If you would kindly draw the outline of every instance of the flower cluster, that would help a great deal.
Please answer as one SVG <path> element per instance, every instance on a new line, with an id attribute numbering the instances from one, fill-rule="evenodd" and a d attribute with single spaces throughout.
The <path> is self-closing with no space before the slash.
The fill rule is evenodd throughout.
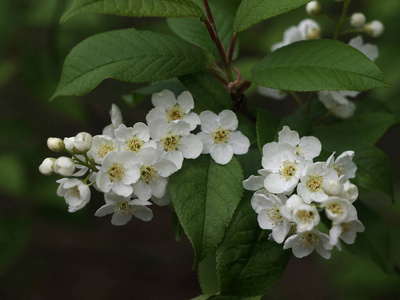
<path id="1" fill-rule="evenodd" d="M 258 171 L 259 176 L 251 176 L 243 182 L 244 188 L 255 192 L 251 201 L 252 207 L 258 215 L 258 223 L 261 228 L 272 230 L 270 238 L 278 243 L 284 243 L 283 249 L 292 248 L 294 255 L 299 258 L 309 255 L 314 249 L 325 258 L 330 258 L 331 251 L 335 245 L 340 249 L 340 239 L 349 244 L 353 244 L 357 233 L 364 231 L 363 225 L 357 218 L 357 212 L 352 203 L 358 198 L 358 188 L 348 180 L 354 178 L 357 168 L 353 161 L 354 151 L 346 151 L 334 159 L 335 152 L 324 162 L 312 162 L 321 152 L 321 143 L 316 137 L 308 136 L 300 138 L 298 133 L 285 125 L 280 133 L 278 142 L 267 143 L 263 146 L 262 169 Z M 333 224 L 328 234 L 319 231 L 320 215 L 323 211 Z"/>
<path id="2" fill-rule="evenodd" d="M 352 117 L 357 106 L 350 99 L 358 96 L 361 92 L 349 91 L 318 91 L 317 97 L 329 112 L 329 113 L 338 118 L 345 119 Z M 320 38 L 321 34 L 321 28 L 313 19 L 305 19 L 300 22 L 298 26 L 291 26 L 284 32 L 283 41 L 274 44 L 271 48 L 272 52 L 282 47 L 286 46 L 295 42 L 300 41 Z M 365 34 L 374 38 L 381 36 L 384 30 L 384 26 L 380 21 L 376 20 L 366 23 L 366 18 L 364 14 L 357 12 L 351 15 L 349 24 L 352 29 L 348 29 L 345 33 L 350 33 Z M 362 35 L 359 35 L 349 40 L 348 45 L 360 51 L 371 60 L 375 61 L 379 54 L 377 46 L 369 43 L 364 43 Z M 262 95 L 277 100 L 283 99 L 287 97 L 287 93 L 285 91 L 259 86 L 257 91 Z M 311 17 L 322 13 L 322 8 L 318 1 L 311 1 L 306 6 L 306 11 Z"/>
<path id="3" fill-rule="evenodd" d="M 228 164 L 234 154 L 247 154 L 250 143 L 247 137 L 237 130 L 238 122 L 236 114 L 229 110 L 224 110 L 218 115 L 210 111 L 204 111 L 199 115 L 191 111 L 194 107 L 194 100 L 190 92 L 184 92 L 177 97 L 168 89 L 152 95 L 153 108 L 146 116 L 147 124 L 139 122 L 130 127 L 124 125 L 120 108 L 113 104 L 110 113 L 112 123 L 104 128 L 102 134 L 93 136 L 83 131 L 74 137 L 48 139 L 48 148 L 55 152 L 67 152 L 71 157 L 46 158 L 39 167 L 40 172 L 45 175 L 58 174 L 64 177 L 56 182 L 60 184 L 56 195 L 65 198 L 69 212 L 74 212 L 84 207 L 91 198 L 91 186 L 104 194 L 105 204 L 96 211 L 95 216 L 112 215 L 111 223 L 115 225 L 125 225 L 134 216 L 145 221 L 151 220 L 153 215 L 148 205 L 166 205 L 171 201 L 167 186 L 169 176 L 181 169 L 184 159 L 196 159 L 201 153 L 208 154 L 219 164 Z M 199 124 L 202 132 L 193 133 Z"/>

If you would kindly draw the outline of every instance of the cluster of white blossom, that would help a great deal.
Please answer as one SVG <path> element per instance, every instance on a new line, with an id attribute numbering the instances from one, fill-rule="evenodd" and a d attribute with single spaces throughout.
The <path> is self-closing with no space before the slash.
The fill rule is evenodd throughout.
<path id="1" fill-rule="evenodd" d="M 69 212 L 74 212 L 82 208 L 91 200 L 91 186 L 104 193 L 105 204 L 96 211 L 95 216 L 112 215 L 111 223 L 115 225 L 124 225 L 131 220 L 133 215 L 141 220 L 148 221 L 152 219 L 152 211 L 147 207 L 153 203 L 157 205 L 166 205 L 171 201 L 167 186 L 169 176 L 182 168 L 183 159 L 196 159 L 201 153 L 208 154 L 219 164 L 227 164 L 232 158 L 233 154 L 246 154 L 251 142 L 237 129 L 238 121 L 234 112 L 225 109 L 218 115 L 210 111 L 203 111 L 199 115 L 190 111 L 195 107 L 192 95 L 186 91 L 176 97 L 169 89 L 152 95 L 153 108 L 146 116 L 147 124 L 139 122 L 130 127 L 124 126 L 120 109 L 114 103 L 110 112 L 112 124 L 104 128 L 102 134 L 93 136 L 83 131 L 74 137 L 66 138 L 48 138 L 48 149 L 57 152 L 66 151 L 71 157 L 46 158 L 39 167 L 40 172 L 45 175 L 58 174 L 64 177 L 56 182 L 60 184 L 56 194 L 64 198 L 69 207 Z M 201 124 L 201 130 L 198 134 L 191 133 Z"/>
<path id="2" fill-rule="evenodd" d="M 260 176 L 251 176 L 242 183 L 245 189 L 255 191 L 251 201 L 252 207 L 258 215 L 259 226 L 263 229 L 272 230 L 270 238 L 278 243 L 284 243 L 283 249 L 292 248 L 293 254 L 299 258 L 309 255 L 314 249 L 325 258 L 330 258 L 333 246 L 340 248 L 340 239 L 349 244 L 354 243 L 357 232 L 364 232 L 364 227 L 357 217 L 357 212 L 352 203 L 358 198 L 358 188 L 348 180 L 354 178 L 357 168 L 353 161 L 354 151 L 345 151 L 335 159 L 335 152 L 324 162 L 312 162 L 321 152 L 321 143 L 316 137 L 308 136 L 300 138 L 298 133 L 285 125 L 280 133 L 278 142 L 267 143 L 263 147 L 262 168 L 258 172 Z M 328 235 L 319 230 L 320 216 L 324 212 L 332 224 Z"/>
<path id="3" fill-rule="evenodd" d="M 319 91 L 317 94 L 318 99 L 322 102 L 326 109 L 333 115 L 338 118 L 345 119 L 353 116 L 356 108 L 355 103 L 349 100 L 358 96 L 361 92 L 349 91 Z M 282 42 L 278 42 L 271 47 L 272 52 L 280 48 L 298 41 L 317 39 L 321 37 L 321 28 L 313 19 L 305 19 L 296 26 L 289 27 L 284 33 Z M 366 23 L 366 18 L 364 14 L 357 12 L 350 17 L 350 25 L 353 29 L 348 32 L 363 33 L 375 38 L 381 36 L 384 30 L 384 26 L 380 21 L 376 20 Z M 348 41 L 348 45 L 360 51 L 371 60 L 375 61 L 379 54 L 377 46 L 369 43 L 364 43 L 363 38 L 360 34 Z M 257 91 L 262 95 L 277 100 L 285 99 L 287 95 L 286 91 L 259 86 Z M 306 10 L 309 15 L 312 16 L 322 13 L 322 8 L 318 1 L 311 1 L 306 6 Z"/>

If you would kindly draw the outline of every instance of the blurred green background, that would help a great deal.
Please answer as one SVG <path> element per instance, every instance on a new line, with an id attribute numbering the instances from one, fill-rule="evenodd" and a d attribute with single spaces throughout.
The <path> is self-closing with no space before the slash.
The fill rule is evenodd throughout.
<path id="1" fill-rule="evenodd" d="M 164 19 L 137 19 L 108 16 L 79 16 L 62 25 L 58 21 L 67 4 L 61 0 L 0 0 L 0 256 L 0 299 L 7 299 L 110 299 L 188 299 L 200 294 L 196 271 L 191 270 L 193 259 L 191 246 L 187 239 L 175 243 L 171 221 L 171 209 L 167 207 L 153 207 L 154 219 L 149 224 L 136 219 L 122 227 L 111 226 L 109 218 L 94 218 L 94 212 L 104 202 L 101 194 L 93 193 L 91 202 L 85 209 L 73 214 L 68 213 L 64 200 L 56 195 L 56 177 L 44 177 L 37 170 L 43 158 L 55 155 L 46 148 L 47 137 L 71 137 L 83 130 L 98 135 L 104 126 L 110 123 L 109 112 L 112 103 L 119 105 L 128 126 L 143 120 L 151 105 L 149 100 L 133 107 L 121 97 L 139 86 L 107 80 L 87 96 L 76 98 L 59 98 L 48 102 L 58 83 L 64 58 L 73 47 L 85 38 L 94 34 L 114 29 L 133 27 L 168 32 Z M 333 253 L 333 258 L 326 262 L 315 254 L 303 259 L 292 259 L 282 278 L 264 299 L 285 299 L 293 297 L 312 299 L 367 299 L 400 298 L 400 276 L 385 273 L 372 263 L 343 251 Z M 381 38 L 366 40 L 379 46 L 380 55 L 376 62 L 394 88 L 364 93 L 364 97 L 373 97 L 383 106 L 400 116 L 400 37 L 399 1 L 352 1 L 351 11 L 363 11 L 369 21 L 377 19 L 385 23 L 385 31 Z M 281 40 L 283 31 L 307 17 L 303 7 L 286 15 L 261 23 L 239 37 L 241 53 L 237 65 L 244 73 L 258 59 L 268 53 L 271 45 Z M 390 129 L 377 145 L 388 154 L 393 169 L 394 185 L 397 204 L 393 205 L 381 195 L 371 195 L 368 204 L 378 210 L 390 226 L 393 239 L 390 248 L 390 256 L 400 265 L 400 176 L 397 171 L 400 166 L 400 130 L 398 126 Z M 276 102 L 255 95 L 251 103 L 263 102 L 264 106 L 281 116 L 295 109 L 295 101 Z M 332 16 L 340 15 L 340 5 L 330 0 L 320 2 Z M 331 24 L 322 17 L 315 17 L 323 28 L 324 35 L 329 37 L 333 29 Z"/>

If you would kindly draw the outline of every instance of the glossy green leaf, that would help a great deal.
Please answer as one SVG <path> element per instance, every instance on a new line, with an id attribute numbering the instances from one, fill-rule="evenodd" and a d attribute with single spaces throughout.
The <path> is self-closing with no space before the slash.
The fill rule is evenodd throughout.
<path id="1" fill-rule="evenodd" d="M 218 279 L 216 271 L 216 255 L 214 251 L 204 259 L 199 265 L 198 269 L 199 281 L 202 292 L 207 295 L 213 295 L 218 293 L 219 291 Z"/>
<path id="2" fill-rule="evenodd" d="M 232 102 L 229 94 L 225 88 L 221 84 L 217 79 L 207 72 L 201 72 L 179 77 L 179 79 L 182 83 L 189 91 L 193 96 L 195 100 L 201 104 L 204 108 L 212 111 L 218 114 L 221 111 L 225 109 L 230 109 L 232 105 Z"/>
<path id="3" fill-rule="evenodd" d="M 180 222 L 186 234 L 190 240 L 194 248 L 195 254 L 195 266 L 201 261 L 210 253 L 214 251 L 223 238 L 237 206 L 240 201 L 243 191 L 242 183 L 243 179 L 243 174 L 240 165 L 234 157 L 227 165 L 222 165 L 215 163 L 209 155 L 202 155 L 195 160 L 185 160 L 182 169 L 170 177 L 170 189 L 172 202 Z"/>
<path id="4" fill-rule="evenodd" d="M 212 53 L 217 58 L 221 57 L 215 44 L 212 40 L 205 24 L 196 18 L 172 18 L 167 20 L 167 23 L 171 30 L 180 37 L 189 42 Z M 233 35 L 233 25 L 234 15 L 228 10 L 227 10 L 217 2 L 210 2 L 209 4 L 212 12 L 215 24 L 220 40 L 224 44 L 226 49 L 229 50 Z M 235 59 L 238 54 L 238 42 L 236 44 L 233 57 Z"/>
<path id="5" fill-rule="evenodd" d="M 351 245 L 344 244 L 347 250 L 358 257 L 361 257 L 365 259 L 371 260 L 381 267 L 384 271 L 388 273 L 393 271 L 393 262 L 390 258 L 389 252 L 390 244 L 390 229 L 383 218 L 360 201 L 355 202 L 358 214 L 358 218 L 363 224 L 365 228 L 365 231 L 357 234 L 355 243 Z"/>
<path id="6" fill-rule="evenodd" d="M 283 246 L 272 241 L 268 241 L 270 230 L 263 230 L 259 227 L 256 214 L 253 210 L 250 204 L 252 193 L 245 191 L 245 195 L 236 212 L 223 241 L 217 250 L 217 272 L 220 284 L 221 295 L 232 295 L 246 297 L 261 295 L 272 286 L 281 276 L 291 255 L 290 251 L 284 251 Z"/>
<path id="7" fill-rule="evenodd" d="M 208 60 L 202 50 L 194 48 L 178 38 L 172 36 L 145 31 L 140 31 L 133 29 L 126 29 L 103 33 L 91 37 L 76 46 L 69 54 L 65 60 L 60 82 L 55 93 L 52 98 L 62 95 L 80 96 L 88 93 L 105 79 L 111 78 L 126 82 L 153 82 L 200 71 L 206 68 Z"/>
<path id="8" fill-rule="evenodd" d="M 201 18 L 203 15 L 201 8 L 192 1 L 190 0 L 74 0 L 68 9 L 61 18 L 61 23 L 65 22 L 72 17 L 77 15 L 90 13 L 101 14 L 107 14 L 132 17 L 196 17 Z"/>
<path id="9" fill-rule="evenodd" d="M 251 79 L 256 84 L 276 89 L 292 91 L 301 91 L 342 90 L 363 91 L 375 88 L 390 87 L 390 86 L 377 66 L 361 52 L 350 46 L 339 41 L 322 39 L 318 40 L 300 41 L 281 48 L 269 54 L 254 67 Z"/>
<path id="10" fill-rule="evenodd" d="M 235 16 L 234 27 L 235 32 L 240 32 L 246 30 L 264 20 L 286 13 L 305 4 L 311 0 L 243 0 L 240 5 Z"/>

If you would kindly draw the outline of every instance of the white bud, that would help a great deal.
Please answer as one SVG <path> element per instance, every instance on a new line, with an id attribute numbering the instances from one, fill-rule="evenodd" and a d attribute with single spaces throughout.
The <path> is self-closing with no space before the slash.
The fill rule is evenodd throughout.
<path id="1" fill-rule="evenodd" d="M 306 8 L 306 12 L 311 16 L 318 15 L 321 11 L 321 6 L 318 1 L 312 1 L 308 3 L 307 2 Z"/>
<path id="2" fill-rule="evenodd" d="M 66 157 L 60 157 L 55 161 L 54 165 L 54 169 L 55 173 L 59 174 L 66 177 L 72 176 L 75 170 L 75 165 L 73 161 L 70 158 Z"/>
<path id="3" fill-rule="evenodd" d="M 88 133 L 84 132 L 80 132 L 82 133 L 77 134 L 74 142 L 76 150 L 80 151 L 81 152 L 86 152 L 91 148 L 92 144 L 93 136 Z"/>
<path id="4" fill-rule="evenodd" d="M 355 13 L 353 14 L 352 15 L 350 21 L 351 26 L 354 28 L 360 28 L 364 26 L 365 24 L 366 18 L 364 14 L 360 13 Z"/>
<path id="5" fill-rule="evenodd" d="M 65 149 L 73 153 L 74 153 L 76 149 L 75 148 L 75 137 L 72 137 L 68 138 L 64 138 Z"/>
<path id="6" fill-rule="evenodd" d="M 54 163 L 56 159 L 54 158 L 46 158 L 39 167 L 39 169 L 40 173 L 47 176 L 50 175 L 54 174 Z"/>
<path id="7" fill-rule="evenodd" d="M 358 195 L 359 195 L 357 186 L 348 181 L 344 183 L 343 187 L 343 191 L 340 196 L 342 198 L 349 200 L 351 203 L 355 201 L 358 197 Z"/>
<path id="8" fill-rule="evenodd" d="M 323 189 L 326 194 L 330 196 L 337 196 L 341 193 L 343 189 L 343 185 L 337 180 L 331 179 L 333 180 L 325 180 L 323 183 Z"/>
<path id="9" fill-rule="evenodd" d="M 54 152 L 60 152 L 64 150 L 65 148 L 65 146 L 62 140 L 59 138 L 58 138 L 51 137 L 47 139 L 47 145 L 50 150 Z"/>
<path id="10" fill-rule="evenodd" d="M 307 40 L 312 40 L 319 39 L 321 35 L 321 30 L 316 28 L 312 29 L 307 35 Z"/>
<path id="11" fill-rule="evenodd" d="M 384 30 L 384 26 L 383 23 L 377 20 L 375 20 L 369 23 L 364 26 L 364 31 L 369 35 L 375 38 L 381 36 Z"/>

